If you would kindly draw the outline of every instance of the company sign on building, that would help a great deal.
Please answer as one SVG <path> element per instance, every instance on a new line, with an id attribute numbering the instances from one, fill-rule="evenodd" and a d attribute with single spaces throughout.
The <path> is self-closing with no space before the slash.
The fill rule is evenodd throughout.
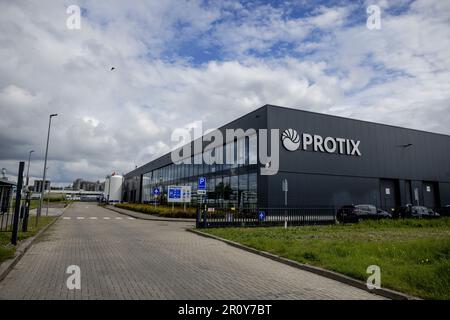
<path id="1" fill-rule="evenodd" d="M 306 133 L 304 133 L 300 136 L 295 129 L 290 128 L 282 132 L 282 137 L 283 146 L 289 151 L 294 151 L 301 149 L 305 151 L 310 150 L 317 152 L 336 153 L 346 155 L 350 155 L 361 156 L 361 153 L 359 149 L 360 141 L 356 140 L 342 138 L 326 137 L 324 138 L 319 135 L 313 135 Z"/>

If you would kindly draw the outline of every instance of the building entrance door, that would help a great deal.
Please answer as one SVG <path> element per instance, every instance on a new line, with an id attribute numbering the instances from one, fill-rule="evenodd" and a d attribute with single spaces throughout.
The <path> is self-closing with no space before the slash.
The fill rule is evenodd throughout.
<path id="1" fill-rule="evenodd" d="M 399 197 L 398 186 L 399 184 L 397 180 L 385 179 L 381 179 L 380 182 L 380 198 L 381 208 L 387 209 L 391 209 L 397 207 L 399 204 Z"/>
<path id="2" fill-rule="evenodd" d="M 423 192 L 424 206 L 428 207 L 429 208 L 435 208 L 437 207 L 439 202 L 437 198 L 439 193 L 438 191 L 438 187 L 437 183 L 431 182 L 423 182 L 422 187 L 423 185 Z"/>

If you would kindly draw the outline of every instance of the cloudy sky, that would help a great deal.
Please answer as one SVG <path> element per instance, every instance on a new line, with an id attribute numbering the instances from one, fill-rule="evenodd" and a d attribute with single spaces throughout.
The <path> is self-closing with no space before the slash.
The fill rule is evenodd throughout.
<path id="1" fill-rule="evenodd" d="M 124 173 L 170 150 L 173 145 L 169 138 L 173 129 L 201 119 L 208 128 L 217 127 L 267 103 L 442 133 L 450 135 L 450 1 L 432 0 L 400 1 L 280 1 L 266 2 L 153 0 L 143 1 L 86 1 L 66 0 L 14 1 L 0 0 L 0 167 L 5 167 L 10 175 L 17 172 L 18 161 L 27 159 L 29 150 L 35 149 L 30 171 L 32 177 L 41 177 L 49 113 L 59 113 L 53 122 L 49 158 L 49 176 L 53 183 L 69 183 L 79 177 L 97 181 L 113 171 Z M 78 4 L 82 12 L 80 31 L 67 29 L 67 7 Z M 381 30 L 367 29 L 367 6 L 375 4 L 381 8 Z"/>

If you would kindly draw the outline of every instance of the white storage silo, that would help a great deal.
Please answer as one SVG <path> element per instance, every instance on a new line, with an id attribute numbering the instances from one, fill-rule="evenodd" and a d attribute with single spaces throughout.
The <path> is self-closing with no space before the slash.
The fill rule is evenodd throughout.
<path id="1" fill-rule="evenodd" d="M 115 175 L 110 177 L 109 185 L 108 190 L 109 198 L 109 202 L 121 202 L 122 194 L 123 177 L 119 175 Z"/>
<path id="2" fill-rule="evenodd" d="M 103 194 L 104 196 L 105 201 L 107 201 L 109 194 L 109 176 L 105 181 L 104 192 Z"/>

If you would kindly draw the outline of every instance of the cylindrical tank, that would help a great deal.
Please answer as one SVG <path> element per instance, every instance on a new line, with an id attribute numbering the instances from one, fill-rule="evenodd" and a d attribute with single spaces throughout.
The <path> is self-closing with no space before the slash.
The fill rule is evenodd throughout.
<path id="1" fill-rule="evenodd" d="M 119 175 L 113 175 L 115 176 L 111 176 L 110 181 L 108 182 L 109 186 L 108 189 L 109 198 L 109 202 L 121 202 L 122 195 L 122 191 L 123 177 Z"/>
<path id="2" fill-rule="evenodd" d="M 104 193 L 104 198 L 106 202 L 108 200 L 109 192 L 109 177 L 105 180 Z"/>

